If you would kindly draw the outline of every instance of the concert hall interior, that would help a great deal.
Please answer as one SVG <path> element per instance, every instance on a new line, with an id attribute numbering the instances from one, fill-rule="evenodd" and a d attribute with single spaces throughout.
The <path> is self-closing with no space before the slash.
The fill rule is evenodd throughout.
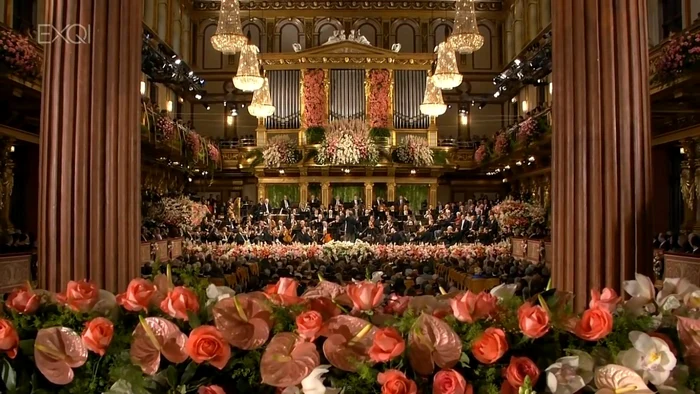
<path id="1" fill-rule="evenodd" d="M 0 371 L 0 394 L 71 393 L 451 394 L 694 393 L 700 388 L 700 0 L 0 0 Z"/>

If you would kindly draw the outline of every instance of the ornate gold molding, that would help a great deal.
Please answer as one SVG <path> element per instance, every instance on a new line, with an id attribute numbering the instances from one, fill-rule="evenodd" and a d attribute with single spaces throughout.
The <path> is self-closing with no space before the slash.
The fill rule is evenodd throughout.
<path id="1" fill-rule="evenodd" d="M 386 10 L 411 10 L 437 12 L 455 11 L 455 1 L 422 1 L 418 0 L 408 1 L 344 1 L 340 0 L 322 1 L 289 0 L 287 1 L 264 1 L 256 2 L 252 1 L 239 4 L 242 11 L 266 11 L 277 10 L 286 11 L 309 10 L 326 10 L 330 11 L 345 10 L 375 11 Z M 501 0 L 475 0 L 475 8 L 477 13 L 490 12 L 499 12 L 503 10 L 503 4 Z M 213 0 L 195 0 L 193 8 L 196 11 L 216 11 L 220 10 L 221 1 Z"/>

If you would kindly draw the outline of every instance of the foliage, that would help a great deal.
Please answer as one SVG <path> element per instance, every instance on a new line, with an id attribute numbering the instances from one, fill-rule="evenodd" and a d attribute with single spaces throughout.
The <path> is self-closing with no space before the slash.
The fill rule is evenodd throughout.
<path id="1" fill-rule="evenodd" d="M 686 72 L 700 69 L 700 32 L 694 32 L 686 31 L 672 37 L 663 47 L 662 54 L 656 61 L 653 67 L 655 71 L 652 81 L 654 83 L 666 83 L 671 82 L 681 76 Z"/>
<path id="2" fill-rule="evenodd" d="M 394 157 L 396 161 L 400 163 L 411 164 L 420 167 L 430 166 L 434 164 L 433 150 L 429 146 L 427 139 L 424 137 L 409 135 L 402 139 L 400 143 L 394 151 Z"/>
<path id="3" fill-rule="evenodd" d="M 501 233 L 505 235 L 528 236 L 543 230 L 546 223 L 546 212 L 544 208 L 536 204 L 529 203 L 512 200 L 506 200 L 497 206 L 493 207 L 492 212 L 498 222 Z"/>
<path id="4" fill-rule="evenodd" d="M 340 165 L 349 165 L 372 164 L 376 163 L 379 159 L 379 152 L 372 138 L 370 138 L 369 129 L 363 120 L 342 120 L 331 123 L 326 131 L 325 138 L 321 146 L 318 150 L 317 160 L 319 164 Z"/>
<path id="5" fill-rule="evenodd" d="M 297 144 L 286 136 L 277 136 L 270 139 L 262 151 L 262 156 L 266 167 L 276 168 L 284 165 L 297 164 L 301 159 L 301 151 L 297 148 Z"/>
<path id="6" fill-rule="evenodd" d="M 371 137 L 376 138 L 387 138 L 391 137 L 391 132 L 389 128 L 383 127 L 373 127 L 370 129 L 370 133 Z"/>
<path id="7" fill-rule="evenodd" d="M 38 49 L 30 41 L 28 37 L 0 27 L 0 62 L 10 68 L 14 74 L 22 78 L 29 79 L 35 79 L 41 76 L 42 59 Z"/>
<path id="8" fill-rule="evenodd" d="M 325 133 L 325 129 L 320 126 L 313 126 L 307 128 L 305 132 L 306 136 L 306 140 L 307 144 L 312 145 L 319 144 L 323 141 Z"/>

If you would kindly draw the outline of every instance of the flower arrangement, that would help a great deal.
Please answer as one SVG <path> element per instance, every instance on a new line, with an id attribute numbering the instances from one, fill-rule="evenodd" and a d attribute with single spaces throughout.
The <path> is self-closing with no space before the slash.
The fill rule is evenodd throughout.
<path id="1" fill-rule="evenodd" d="M 537 230 L 542 228 L 546 222 L 546 212 L 544 208 L 538 205 L 512 200 L 506 200 L 492 208 L 492 212 L 498 222 L 501 232 L 506 235 L 525 236 L 533 234 Z"/>
<path id="2" fill-rule="evenodd" d="M 219 148 L 214 144 L 210 142 L 207 142 L 207 152 L 210 160 L 215 163 L 219 163 L 221 156 Z"/>
<path id="3" fill-rule="evenodd" d="M 166 116 L 157 116 L 156 125 L 156 129 L 161 133 L 163 142 L 173 141 L 176 137 L 176 128 L 175 124 L 171 119 Z"/>
<path id="4" fill-rule="evenodd" d="M 192 130 L 188 130 L 186 137 L 186 142 L 191 154 L 195 158 L 199 158 L 203 154 L 203 150 L 201 138 L 198 133 Z"/>
<path id="5" fill-rule="evenodd" d="M 487 148 L 485 144 L 481 144 L 477 149 L 474 154 L 474 158 L 477 164 L 480 164 L 484 162 L 488 159 L 488 152 Z"/>
<path id="6" fill-rule="evenodd" d="M 286 136 L 277 136 L 270 139 L 267 145 L 262 152 L 263 160 L 267 167 L 276 168 L 282 165 L 286 165 L 298 163 L 301 158 L 301 154 L 295 143 Z"/>
<path id="7" fill-rule="evenodd" d="M 402 139 L 394 152 L 396 160 L 401 163 L 411 164 L 420 167 L 430 166 L 434 164 L 433 152 L 430 148 L 426 138 L 412 135 L 408 135 Z"/>
<path id="8" fill-rule="evenodd" d="M 303 80 L 304 119 L 307 127 L 322 126 L 327 122 L 324 118 L 325 112 L 326 102 L 324 82 L 324 71 L 320 69 L 314 69 L 312 70 L 307 70 L 304 75 Z"/>
<path id="9" fill-rule="evenodd" d="M 4 29 L 0 31 L 0 61 L 8 66 L 14 73 L 23 78 L 39 78 L 41 74 L 42 60 L 38 50 L 30 41 L 28 37 L 16 33 L 12 31 Z"/>
<path id="10" fill-rule="evenodd" d="M 456 244 L 451 246 L 426 244 L 383 245 L 377 244 L 371 244 L 359 241 L 353 243 L 332 241 L 322 245 L 315 245 L 293 244 L 289 245 L 279 244 L 262 245 L 258 244 L 243 244 L 245 245 L 203 243 L 187 241 L 183 247 L 183 252 L 191 255 L 202 254 L 236 260 L 242 258 L 253 261 L 267 260 L 277 262 L 286 262 L 311 260 L 323 264 L 331 264 L 343 261 L 357 261 L 361 262 L 376 261 L 415 261 L 423 263 L 432 263 L 452 259 L 463 261 L 472 258 L 482 259 L 486 257 L 496 259 L 511 257 L 511 248 L 510 243 L 506 241 L 489 245 L 471 244 Z"/>
<path id="11" fill-rule="evenodd" d="M 389 70 L 372 69 L 369 74 L 369 99 L 368 117 L 371 128 L 386 128 L 388 125 L 388 118 L 389 100 L 391 80 Z"/>
<path id="12" fill-rule="evenodd" d="M 700 68 L 700 32 L 691 32 L 687 31 L 679 34 L 671 39 L 664 46 L 662 50 L 662 54 L 657 60 L 654 65 L 655 73 L 654 78 L 654 82 L 666 83 L 672 81 L 685 71 Z"/>
<path id="13" fill-rule="evenodd" d="M 532 142 L 539 133 L 539 125 L 538 121 L 534 118 L 531 117 L 526 120 L 522 122 L 519 126 L 517 134 L 517 139 L 520 144 L 528 145 Z"/>
<path id="14" fill-rule="evenodd" d="M 146 214 L 145 219 L 158 223 L 162 223 L 172 226 L 196 226 L 200 225 L 202 220 L 210 213 L 206 205 L 193 201 L 186 197 L 182 196 L 174 198 L 170 197 L 163 198 L 159 201 L 150 205 Z"/>
<path id="15" fill-rule="evenodd" d="M 373 139 L 371 138 L 369 129 L 363 120 L 342 120 L 331 123 L 326 132 L 324 141 L 318 151 L 317 160 L 319 164 L 342 165 L 357 165 L 365 163 L 376 163 L 379 158 L 379 151 Z"/>
<path id="16" fill-rule="evenodd" d="M 510 148 L 510 140 L 505 132 L 501 132 L 495 137 L 494 146 L 494 152 L 496 156 L 501 156 L 507 154 Z"/>
<path id="17" fill-rule="evenodd" d="M 516 285 L 502 285 L 489 292 L 475 294 L 469 291 L 437 296 L 405 297 L 394 294 L 385 297 L 382 282 L 364 281 L 341 285 L 323 280 L 300 295 L 296 279 L 283 278 L 259 292 L 236 294 L 229 287 L 209 285 L 182 271 L 176 284 L 168 267 L 167 275 L 157 274 L 152 280 L 134 278 L 122 294 L 114 295 L 85 280 L 68 282 L 65 293 L 53 294 L 24 286 L 14 290 L 4 303 L 5 317 L 0 320 L 0 349 L 2 360 L 2 383 L 8 392 L 107 393 L 193 392 L 206 393 L 366 393 L 407 394 L 527 393 L 546 392 L 561 394 L 590 390 L 600 393 L 683 393 L 700 391 L 699 369 L 700 289 L 683 279 L 667 279 L 658 295 L 650 278 L 640 275 L 622 286 L 632 298 L 626 302 L 612 289 L 592 289 L 590 307 L 580 314 L 572 313 L 569 294 L 550 290 L 526 301 L 514 296 Z"/>

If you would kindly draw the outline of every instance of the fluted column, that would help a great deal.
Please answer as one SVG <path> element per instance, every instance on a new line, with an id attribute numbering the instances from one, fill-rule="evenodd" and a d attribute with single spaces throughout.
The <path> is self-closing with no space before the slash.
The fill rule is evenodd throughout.
<path id="1" fill-rule="evenodd" d="M 539 32 L 538 13 L 538 4 L 537 0 L 528 0 L 527 9 L 528 31 L 528 41 L 535 38 Z"/>
<path id="2" fill-rule="evenodd" d="M 507 64 L 513 59 L 514 55 L 514 51 L 513 28 L 513 20 L 512 15 L 509 14 L 508 18 L 506 20 L 505 31 L 506 29 L 505 44 L 505 52 L 504 50 L 505 56 L 504 63 Z"/>
<path id="3" fill-rule="evenodd" d="M 367 206 L 371 207 L 372 203 L 374 200 L 373 191 L 374 187 L 374 183 L 372 182 L 365 182 L 364 187 L 365 185 L 365 196 L 364 198 L 365 202 L 365 206 Z"/>
<path id="4" fill-rule="evenodd" d="M 182 29 L 181 52 L 182 59 L 189 64 L 191 59 L 191 54 L 192 50 L 191 45 L 191 21 L 190 16 L 185 12 L 182 17 Z"/>
<path id="5" fill-rule="evenodd" d="M 139 276 L 140 202 L 140 102 L 139 83 L 141 75 L 142 0 L 96 0 L 76 2 L 72 0 L 47 0 L 47 22 L 59 27 L 76 24 L 91 27 L 91 43 L 75 45 L 59 40 L 46 46 L 42 98 L 40 149 L 39 248 L 39 277 L 42 287 L 54 291 L 62 289 L 69 280 L 88 278 L 109 291 L 123 290 L 132 278 Z"/>
<path id="6" fill-rule="evenodd" d="M 169 17 L 168 12 L 168 0 L 158 0 L 157 19 L 157 34 L 161 39 L 166 40 L 167 36 L 167 29 Z"/>
<path id="7" fill-rule="evenodd" d="M 300 186 L 299 201 L 300 205 L 303 202 L 305 205 L 308 200 L 308 189 L 309 183 L 307 182 L 300 182 L 299 185 Z"/>
<path id="8" fill-rule="evenodd" d="M 524 28 L 524 6 L 523 4 L 524 0 L 517 0 L 514 6 L 514 25 L 513 29 L 514 39 L 514 51 L 513 56 L 517 56 L 522 50 L 524 46 L 525 33 Z"/>
<path id="9" fill-rule="evenodd" d="M 172 4 L 171 11 L 172 17 L 171 22 L 170 37 L 170 41 L 172 49 L 182 58 L 184 58 L 184 52 L 180 46 L 181 40 L 182 31 L 181 24 L 181 15 L 180 2 L 176 0 Z"/>
<path id="10" fill-rule="evenodd" d="M 551 21 L 551 0 L 539 0 L 540 9 L 539 14 L 540 27 L 538 28 L 541 30 L 548 25 Z"/>
<path id="11" fill-rule="evenodd" d="M 391 182 L 387 183 L 387 201 L 395 201 L 395 192 L 396 186 L 397 186 L 395 182 Z"/>
<path id="12" fill-rule="evenodd" d="M 432 205 L 433 207 L 437 207 L 438 182 L 434 182 L 430 184 L 429 189 L 429 205 Z"/>
<path id="13" fill-rule="evenodd" d="M 154 28 L 155 16 L 155 0 L 144 0 L 144 14 L 143 19 L 146 24 L 152 29 Z"/>
<path id="14" fill-rule="evenodd" d="M 553 38 L 554 120 L 552 178 L 553 214 L 553 277 L 555 287 L 574 292 L 576 309 L 586 307 L 590 289 L 609 286 L 621 290 L 623 280 L 633 279 L 635 271 L 650 274 L 652 261 L 650 217 L 651 185 L 650 123 L 646 7 L 646 0 L 611 1 L 607 0 L 574 0 L 566 2 L 556 0 L 553 5 Z"/>
<path id="15" fill-rule="evenodd" d="M 324 206 L 328 207 L 330 203 L 331 199 L 330 192 L 330 182 L 322 182 L 321 185 L 321 202 Z"/>

